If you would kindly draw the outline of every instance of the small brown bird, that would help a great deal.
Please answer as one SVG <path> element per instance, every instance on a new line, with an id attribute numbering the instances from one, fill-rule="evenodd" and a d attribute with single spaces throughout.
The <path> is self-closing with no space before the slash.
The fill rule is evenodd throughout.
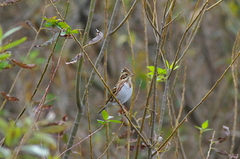
<path id="1" fill-rule="evenodd" d="M 120 102 L 122 104 L 123 104 L 128 101 L 132 94 L 133 88 L 132 89 L 132 84 L 131 80 L 133 75 L 125 66 L 122 70 L 121 68 L 121 73 L 118 81 L 114 88 L 113 87 L 112 92 Z M 108 99 L 105 104 L 105 105 L 100 111 L 98 114 L 99 114 L 109 106 L 112 105 L 117 105 L 117 103 L 113 96 L 111 94 Z"/>

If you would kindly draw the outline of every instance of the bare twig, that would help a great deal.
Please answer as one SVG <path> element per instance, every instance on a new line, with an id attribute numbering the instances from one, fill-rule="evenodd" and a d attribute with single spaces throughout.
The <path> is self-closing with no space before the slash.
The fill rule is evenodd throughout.
<path id="1" fill-rule="evenodd" d="M 77 146 L 90 137 L 102 129 L 104 125 L 101 126 L 101 127 L 96 130 L 92 133 L 87 136 L 79 142 L 73 145 L 69 148 L 62 152 L 58 157 L 62 156 L 64 154 L 68 151 L 69 151 L 73 148 Z"/>
<path id="2" fill-rule="evenodd" d="M 234 111 L 233 122 L 233 128 L 232 143 L 230 151 L 230 154 L 232 154 L 234 149 L 236 136 L 237 125 L 238 121 L 237 123 L 238 111 L 238 97 L 239 93 L 238 88 L 238 73 L 239 63 L 238 61 L 233 65 L 232 69 L 232 73 L 234 88 L 234 109 L 233 113 Z M 232 54 L 232 60 L 237 52 L 238 47 L 239 49 L 240 35 L 240 31 L 239 31 L 236 37 L 236 39 L 233 47 Z"/>
<path id="3" fill-rule="evenodd" d="M 76 77 L 76 89 L 75 87 L 76 93 L 76 102 L 78 110 L 76 115 L 74 125 L 71 131 L 71 133 L 68 141 L 67 148 L 68 150 L 73 144 L 73 142 L 75 138 L 76 134 L 78 130 L 78 128 L 83 112 L 84 106 L 82 102 L 81 103 L 80 92 L 81 76 L 80 78 L 82 68 L 83 60 L 83 58 L 81 58 L 78 64 L 77 72 Z M 91 0 L 89 11 L 89 15 L 85 30 L 84 32 L 83 43 L 84 44 L 86 43 L 87 39 L 90 29 L 92 22 L 94 10 L 96 2 L 96 0 Z M 71 151 L 66 151 L 66 152 L 63 157 L 63 159 L 68 159 L 70 152 Z M 80 50 L 83 50 L 82 46 L 81 48 L 80 46 Z M 74 37 L 76 38 L 75 35 Z"/>
<path id="4" fill-rule="evenodd" d="M 215 131 L 213 131 L 213 132 L 210 145 L 209 148 L 209 150 L 208 150 L 206 159 L 208 159 L 210 157 L 210 153 L 212 149 L 212 146 L 214 142 L 213 141 L 215 133 Z"/>
<path id="5" fill-rule="evenodd" d="M 240 50 L 237 55 L 234 58 L 230 64 L 225 70 L 223 73 L 216 82 L 213 86 L 200 101 L 197 105 L 192 108 L 194 109 L 190 109 L 192 110 L 188 112 L 188 113 L 182 120 L 175 128 L 173 131 L 164 142 L 152 155 L 152 156 L 156 155 L 158 151 L 162 150 L 162 149 L 168 142 L 173 136 L 177 131 L 182 124 L 186 121 L 190 114 L 192 114 L 208 97 L 213 91 L 216 87 L 226 74 L 230 68 L 231 68 L 234 63 L 238 58 L 240 55 Z"/>
<path id="6" fill-rule="evenodd" d="M 125 17 L 115 29 L 109 33 L 111 35 L 117 31 L 127 20 L 132 12 L 138 1 L 139 0 L 135 0 L 133 4 L 129 10 L 129 11 L 125 16 Z"/>

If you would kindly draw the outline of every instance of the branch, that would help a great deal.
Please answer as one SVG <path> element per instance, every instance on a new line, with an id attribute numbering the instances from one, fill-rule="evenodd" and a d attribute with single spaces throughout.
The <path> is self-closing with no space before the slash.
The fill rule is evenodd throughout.
<path id="1" fill-rule="evenodd" d="M 162 151 L 161 150 L 170 140 L 177 131 L 181 125 L 185 122 L 190 115 L 203 103 L 213 91 L 223 78 L 234 63 L 236 61 L 240 54 L 240 50 L 237 55 L 235 57 L 231 63 L 226 69 L 220 77 L 213 86 L 207 93 L 200 101 L 195 107 L 194 105 L 194 108 L 188 112 L 188 113 L 183 119 L 176 127 L 173 131 L 165 141 L 152 155 L 152 157 L 157 154 L 158 151 Z"/>

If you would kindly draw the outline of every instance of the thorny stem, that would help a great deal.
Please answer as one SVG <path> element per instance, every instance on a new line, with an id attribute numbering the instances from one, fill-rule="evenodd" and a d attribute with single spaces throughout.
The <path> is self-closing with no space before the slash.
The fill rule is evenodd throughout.
<path id="1" fill-rule="evenodd" d="M 182 120 L 175 128 L 173 131 L 164 142 L 152 155 L 152 157 L 158 153 L 158 152 L 162 150 L 162 149 L 170 140 L 177 131 L 179 128 L 187 119 L 203 102 L 203 101 L 207 99 L 207 98 L 213 91 L 217 86 L 226 74 L 240 55 L 240 50 L 238 53 L 227 68 L 226 69 L 220 77 L 212 87 L 200 101 L 196 106 L 194 106 Z"/>

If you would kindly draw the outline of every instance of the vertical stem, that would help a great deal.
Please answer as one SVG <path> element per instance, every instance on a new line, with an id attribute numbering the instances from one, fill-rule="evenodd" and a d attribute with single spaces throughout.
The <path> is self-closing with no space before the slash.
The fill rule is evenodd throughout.
<path id="1" fill-rule="evenodd" d="M 234 109 L 233 126 L 233 130 L 232 141 L 231 141 L 232 143 L 230 151 L 230 154 L 232 154 L 234 149 L 235 144 L 236 132 L 237 125 L 238 109 L 238 91 L 239 93 L 238 88 L 238 67 L 239 69 L 238 61 L 236 61 L 236 62 L 232 67 L 232 74 L 234 86 Z M 232 59 L 233 59 L 237 52 L 236 50 L 238 45 L 239 45 L 240 39 L 240 32 L 238 32 L 234 45 L 232 52 Z"/>
<path id="2" fill-rule="evenodd" d="M 79 124 L 82 116 L 84 107 L 82 103 L 81 104 L 80 93 L 81 76 L 81 71 L 83 62 L 83 58 L 82 57 L 78 63 L 77 73 L 76 78 L 76 96 L 77 112 L 74 123 L 74 125 L 71 131 L 67 146 L 67 150 L 68 149 L 73 146 L 73 142 L 77 133 Z M 83 44 L 85 44 L 86 43 L 89 32 L 91 25 L 93 17 L 94 10 L 96 2 L 96 0 L 91 0 L 89 11 L 89 15 L 85 30 L 83 40 Z M 67 159 L 69 158 L 70 150 L 69 150 L 64 154 L 63 159 Z"/>
<path id="3" fill-rule="evenodd" d="M 107 22 L 108 24 L 108 0 L 105 0 L 104 3 L 104 17 L 105 15 L 104 20 L 105 18 L 104 23 L 104 29 L 106 33 L 108 28 Z M 109 159 L 110 153 L 108 148 L 107 148 L 109 144 L 110 141 L 109 136 L 109 125 L 108 123 L 105 125 L 106 129 L 106 135 L 105 133 L 106 141 L 106 158 Z M 108 54 L 106 49 L 104 52 L 104 80 L 107 81 L 107 68 Z M 108 96 L 108 92 L 106 88 L 104 86 L 104 97 L 105 101 L 107 100 Z"/>
<path id="4" fill-rule="evenodd" d="M 112 16 L 110 20 L 107 33 L 102 46 L 99 54 L 96 60 L 94 65 L 96 69 L 97 68 L 98 68 L 100 62 L 103 56 L 103 55 L 107 48 L 109 43 L 110 38 L 110 34 L 109 34 L 111 31 L 113 27 L 113 24 L 117 14 L 117 12 L 119 8 L 120 4 L 120 0 L 117 0 L 115 4 L 114 10 L 113 11 Z M 95 75 L 96 74 L 94 69 L 93 69 L 90 76 L 87 84 L 85 88 L 86 88 L 82 97 L 82 103 L 86 103 L 85 102 L 86 95 L 94 79 Z"/>
<path id="5" fill-rule="evenodd" d="M 199 145 L 200 153 L 203 159 L 205 159 L 202 148 L 202 143 L 201 145 L 202 139 L 202 132 L 203 134 L 202 130 L 200 130 L 199 139 Z"/>

